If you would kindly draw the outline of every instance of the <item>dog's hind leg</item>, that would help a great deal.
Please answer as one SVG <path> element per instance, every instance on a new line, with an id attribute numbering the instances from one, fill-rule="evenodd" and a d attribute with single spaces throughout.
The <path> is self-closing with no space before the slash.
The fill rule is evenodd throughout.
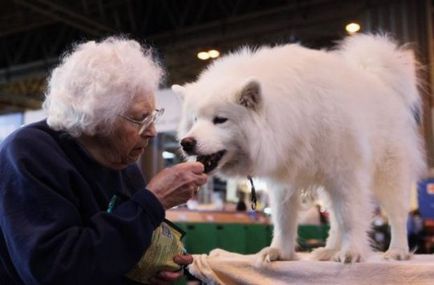
<path id="1" fill-rule="evenodd" d="M 410 176 L 410 172 L 405 165 L 404 161 L 399 161 L 396 156 L 394 159 L 388 158 L 382 167 L 377 173 L 375 180 L 374 192 L 376 197 L 380 203 L 388 218 L 391 230 L 391 241 L 389 247 L 384 256 L 387 259 L 406 260 L 410 257 L 407 239 L 407 227 L 406 223 L 409 210 L 409 201 L 412 179 Z"/>
<path id="2" fill-rule="evenodd" d="M 349 263 L 362 261 L 370 252 L 367 233 L 370 223 L 370 218 L 365 217 L 371 213 L 370 201 L 368 193 L 370 182 L 368 171 L 364 171 L 360 169 L 352 172 L 342 173 L 340 177 L 336 177 L 334 182 L 329 191 L 335 222 L 335 227 L 334 240 L 330 240 L 330 247 L 338 247 L 340 242 L 340 248 L 336 253 L 333 258 L 336 262 Z"/>
<path id="3" fill-rule="evenodd" d="M 297 215 L 300 203 L 299 194 L 288 188 L 288 186 L 274 185 L 274 188 L 270 189 L 269 193 L 272 212 L 272 220 L 274 228 L 272 242 L 270 246 L 263 249 L 257 254 L 257 260 L 258 266 L 264 262 L 268 262 L 276 260 L 292 260 L 297 259 L 295 252 L 295 247 L 297 228 Z"/>
<path id="4" fill-rule="evenodd" d="M 326 243 L 327 246 L 314 249 L 310 255 L 310 259 L 314 260 L 325 261 L 332 260 L 341 247 L 341 238 L 342 240 L 341 232 L 339 228 L 339 224 L 337 223 L 335 215 L 331 210 L 331 204 L 329 210 L 330 229 Z"/>

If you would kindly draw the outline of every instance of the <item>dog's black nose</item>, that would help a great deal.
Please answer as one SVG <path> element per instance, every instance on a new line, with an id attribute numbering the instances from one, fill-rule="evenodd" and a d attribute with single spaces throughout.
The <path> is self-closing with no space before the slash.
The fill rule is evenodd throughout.
<path id="1" fill-rule="evenodd" d="M 197 142 L 196 141 L 193 137 L 187 137 L 183 139 L 182 139 L 180 143 L 184 151 L 189 154 L 193 154 L 194 152 L 195 147 Z"/>

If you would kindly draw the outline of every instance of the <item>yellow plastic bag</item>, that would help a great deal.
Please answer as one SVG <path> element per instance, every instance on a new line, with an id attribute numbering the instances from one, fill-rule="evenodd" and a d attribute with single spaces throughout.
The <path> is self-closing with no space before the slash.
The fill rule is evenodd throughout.
<path id="1" fill-rule="evenodd" d="M 174 256 L 187 253 L 181 240 L 185 233 L 175 225 L 166 219 L 161 225 L 154 230 L 150 246 L 146 250 L 144 254 L 138 263 L 126 276 L 130 279 L 143 284 L 149 284 L 149 279 L 155 276 L 160 271 L 174 271 L 181 270 L 181 266 L 177 264 L 173 261 Z"/>

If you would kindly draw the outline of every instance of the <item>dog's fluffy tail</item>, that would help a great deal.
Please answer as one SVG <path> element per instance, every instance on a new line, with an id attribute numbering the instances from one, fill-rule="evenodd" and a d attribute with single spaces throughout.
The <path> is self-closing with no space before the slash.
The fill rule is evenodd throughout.
<path id="1" fill-rule="evenodd" d="M 412 111 L 418 112 L 420 108 L 420 97 L 418 91 L 418 86 L 420 83 L 417 76 L 417 70 L 419 65 L 412 50 L 400 46 L 386 35 L 376 35 L 358 34 L 346 38 L 340 45 L 338 52 L 350 63 L 362 68 L 368 72 L 372 73 L 394 89 L 402 98 Z"/>

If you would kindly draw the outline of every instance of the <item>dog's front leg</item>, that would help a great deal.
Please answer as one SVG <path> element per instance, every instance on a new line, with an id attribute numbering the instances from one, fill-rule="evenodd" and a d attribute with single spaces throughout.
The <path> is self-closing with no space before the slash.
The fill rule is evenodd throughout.
<path id="1" fill-rule="evenodd" d="M 263 249 L 258 253 L 258 263 L 268 262 L 276 260 L 292 260 L 297 259 L 295 252 L 295 247 L 297 228 L 297 215 L 299 207 L 299 195 L 287 186 L 278 186 L 278 187 L 271 189 L 269 193 L 272 212 L 272 220 L 274 228 L 272 242 L 270 246 Z"/>

